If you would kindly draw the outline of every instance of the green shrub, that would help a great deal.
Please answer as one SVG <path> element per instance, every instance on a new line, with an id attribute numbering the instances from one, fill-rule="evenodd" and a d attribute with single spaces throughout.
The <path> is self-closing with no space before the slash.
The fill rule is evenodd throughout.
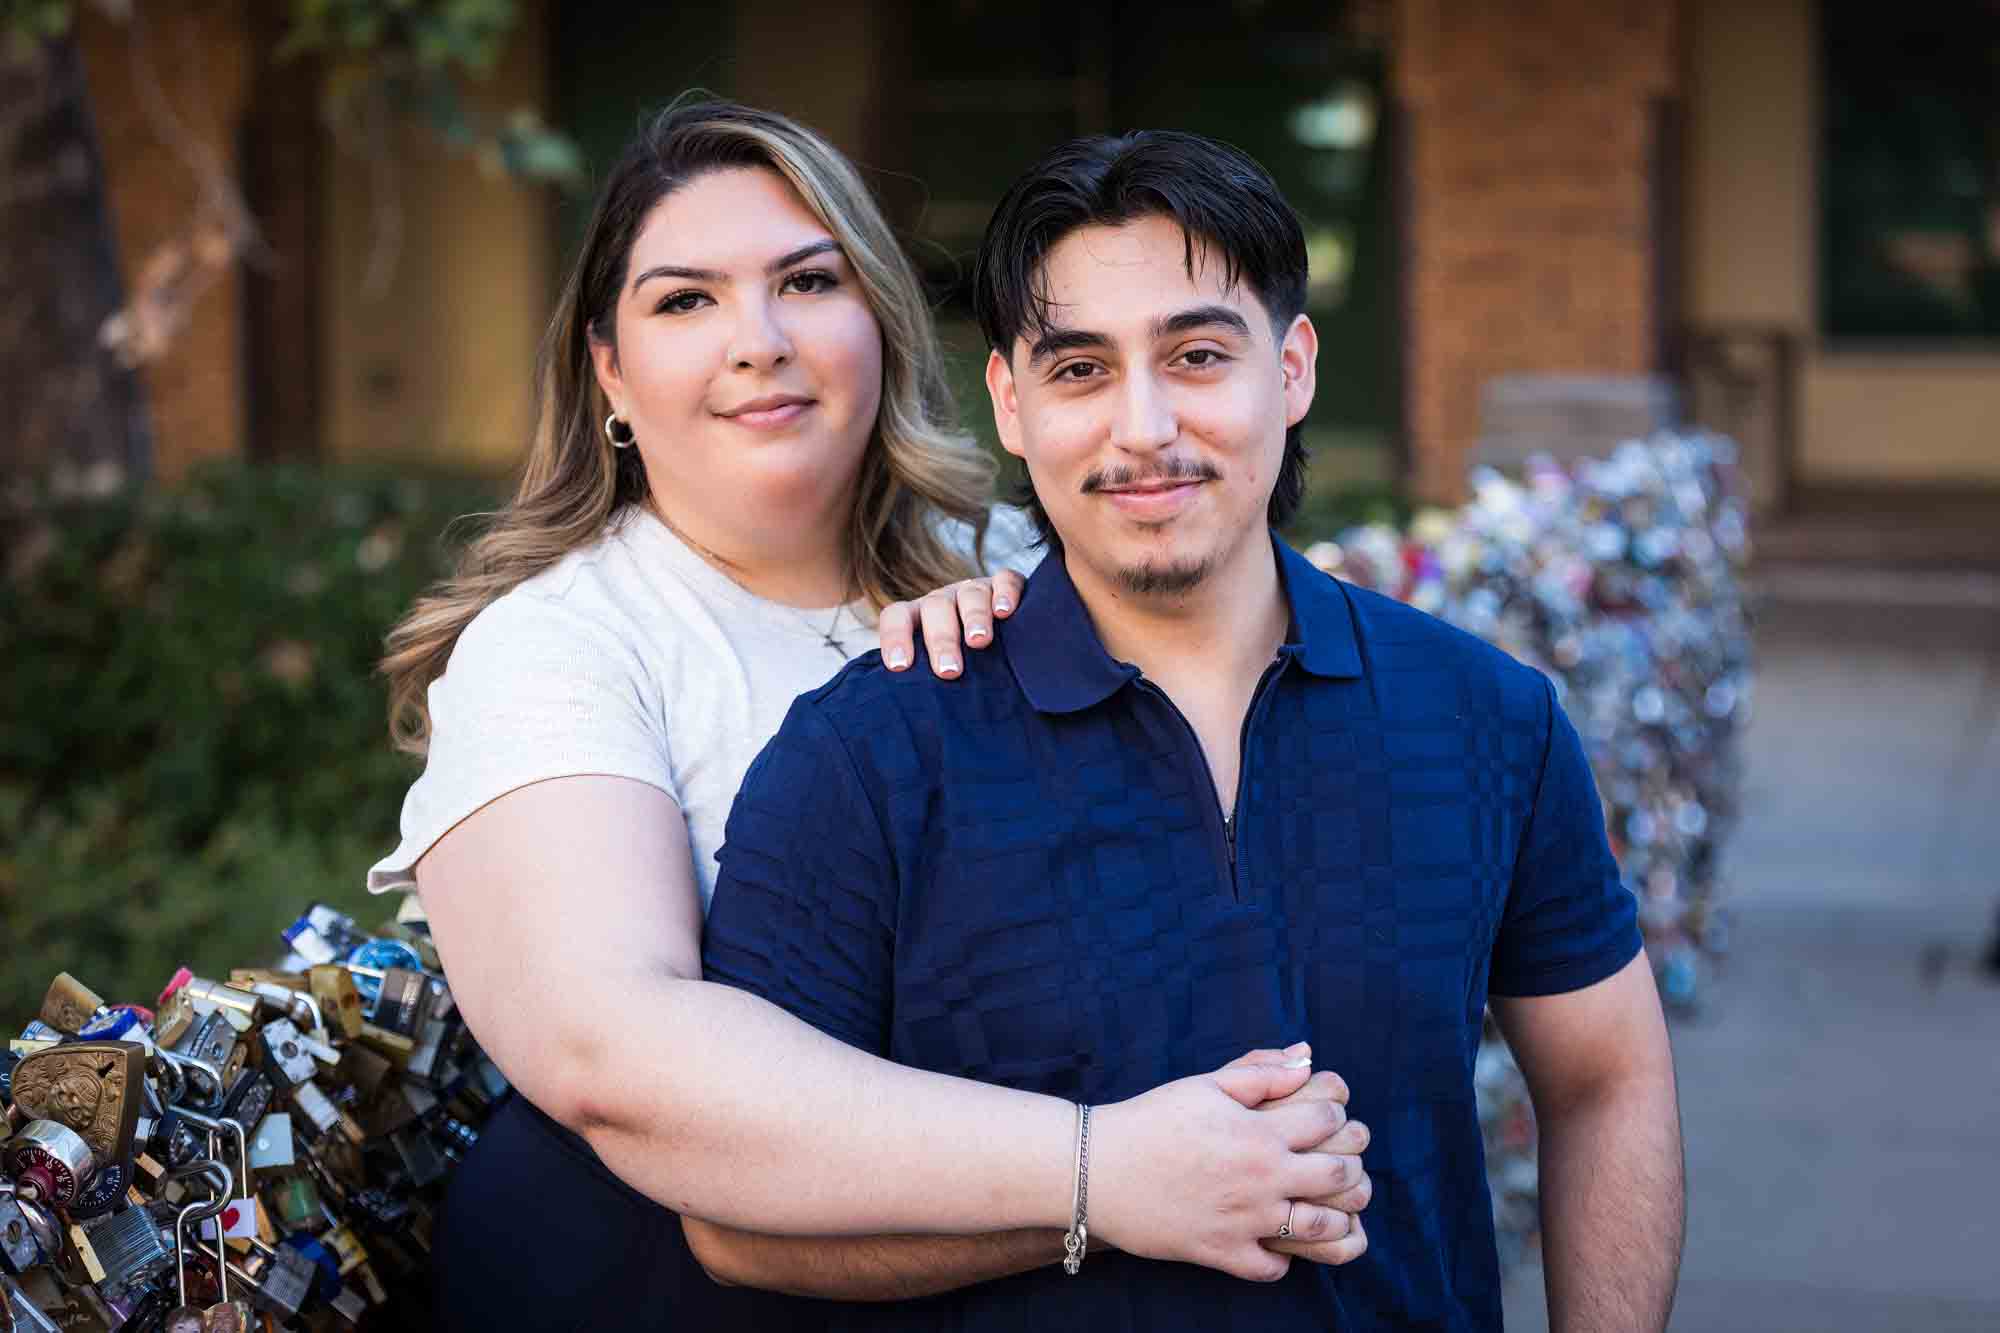
<path id="1" fill-rule="evenodd" d="M 54 972 L 66 968 L 111 999 L 149 1002 L 179 964 L 211 975 L 265 962 L 282 948 L 277 932 L 311 899 L 330 901 L 372 923 L 387 914 L 361 887 L 367 865 L 394 844 L 401 795 L 418 767 L 387 744 L 385 684 L 373 673 L 386 630 L 450 559 L 443 535 L 454 518 L 495 503 L 491 482 L 272 465 L 210 467 L 174 488 L 93 488 L 75 479 L 10 498 L 0 517 L 0 704 L 8 721 L 0 733 L 0 1033 L 32 1017 Z"/>

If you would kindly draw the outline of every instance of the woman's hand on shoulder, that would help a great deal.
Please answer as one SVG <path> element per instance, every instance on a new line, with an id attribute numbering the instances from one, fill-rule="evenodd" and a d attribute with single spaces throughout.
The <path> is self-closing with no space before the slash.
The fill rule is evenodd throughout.
<path id="1" fill-rule="evenodd" d="M 982 649 L 993 643 L 995 619 L 1006 619 L 1019 604 L 1026 586 L 1023 575 L 1005 568 L 992 576 L 968 579 L 941 588 L 913 601 L 895 602 L 882 609 L 878 622 L 882 660 L 891 671 L 906 670 L 914 659 L 914 643 L 920 625 L 932 673 L 943 678 L 954 678 L 962 673 L 961 648 Z"/>

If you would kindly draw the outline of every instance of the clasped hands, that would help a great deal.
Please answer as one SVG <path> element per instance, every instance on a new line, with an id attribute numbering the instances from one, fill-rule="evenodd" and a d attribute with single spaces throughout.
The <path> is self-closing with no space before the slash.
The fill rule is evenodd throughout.
<path id="1" fill-rule="evenodd" d="M 1333 1156 L 1338 1164 L 1338 1187 L 1329 1194 L 1294 1201 L 1288 1221 L 1291 1234 L 1287 1240 L 1274 1236 L 1261 1243 L 1270 1251 L 1332 1266 L 1349 1263 L 1367 1250 L 1367 1239 L 1360 1215 L 1372 1199 L 1372 1184 L 1361 1157 L 1371 1141 L 1368 1126 L 1345 1115 L 1350 1091 L 1341 1076 L 1330 1070 L 1316 1071 L 1298 1091 L 1259 1103 L 1254 1109 L 1265 1111 L 1312 1102 L 1327 1104 L 1337 1126 L 1310 1151 Z M 1224 1068 L 1274 1063 L 1309 1056 L 1309 1049 L 1302 1044 L 1282 1052 L 1266 1050 L 1251 1051 Z"/>

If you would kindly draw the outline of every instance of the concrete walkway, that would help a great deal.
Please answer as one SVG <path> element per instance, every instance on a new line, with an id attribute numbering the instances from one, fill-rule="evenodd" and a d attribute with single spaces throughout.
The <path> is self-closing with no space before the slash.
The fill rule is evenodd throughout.
<path id="1" fill-rule="evenodd" d="M 1734 953 L 1708 988 L 1703 1013 L 1674 1027 L 1690 1178 L 1690 1231 L 1674 1324 L 1675 1333 L 1912 1333 L 2000 1330 L 2000 985 L 1975 967 L 2000 907 L 2000 583 L 1898 575 L 1850 582 L 1843 576 L 1776 579 L 1760 625 L 1757 709 L 1747 740 L 1746 809 L 1726 862 L 1737 908 Z M 1546 1328 L 1539 1270 L 1524 1270 L 1509 1287 L 1509 1329 Z"/>

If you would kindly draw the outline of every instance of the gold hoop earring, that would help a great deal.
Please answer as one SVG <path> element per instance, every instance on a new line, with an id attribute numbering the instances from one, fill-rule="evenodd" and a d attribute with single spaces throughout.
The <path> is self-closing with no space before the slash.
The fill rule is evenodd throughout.
<path id="1" fill-rule="evenodd" d="M 614 412 L 607 417 L 604 426 L 604 431 L 611 445 L 615 448 L 621 449 L 631 447 L 635 442 L 635 437 L 629 425 Z"/>

